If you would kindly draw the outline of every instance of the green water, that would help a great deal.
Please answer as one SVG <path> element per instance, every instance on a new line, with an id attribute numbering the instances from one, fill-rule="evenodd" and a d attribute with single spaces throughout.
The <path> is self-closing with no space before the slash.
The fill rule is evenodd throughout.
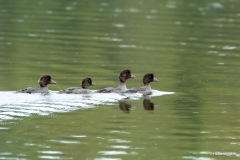
<path id="1" fill-rule="evenodd" d="M 13 120 L 0 121 L 0 159 L 15 159 L 19 160 L 44 159 L 123 160 L 127 159 L 172 160 L 216 160 L 227 159 L 234 160 L 240 158 L 240 129 L 239 70 L 240 54 L 239 49 L 240 1 L 234 0 L 205 1 L 169 0 L 81 0 L 77 1 L 71 0 L 6 1 L 0 0 L 0 91 L 14 91 L 29 86 L 38 86 L 37 81 L 42 74 L 50 74 L 57 84 L 48 87 L 52 90 L 58 90 L 78 85 L 83 78 L 90 76 L 97 85 L 90 88 L 94 90 L 109 86 L 118 86 L 118 73 L 124 69 L 130 69 L 137 78 L 129 80 L 127 84 L 129 88 L 142 85 L 142 76 L 148 72 L 153 72 L 160 81 L 151 85 L 153 89 L 163 91 L 174 92 L 176 94 L 154 97 L 149 101 L 154 104 L 154 109 L 144 108 L 144 100 L 127 100 L 127 104 L 97 105 L 93 108 L 63 113 L 55 113 L 45 116 L 38 114 Z"/>

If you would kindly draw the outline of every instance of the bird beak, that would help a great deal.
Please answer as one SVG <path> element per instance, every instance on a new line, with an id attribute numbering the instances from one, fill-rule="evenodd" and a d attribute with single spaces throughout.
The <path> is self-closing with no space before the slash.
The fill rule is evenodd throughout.
<path id="1" fill-rule="evenodd" d="M 92 84 L 92 86 L 95 86 L 96 85 L 93 81 Z"/>
<path id="2" fill-rule="evenodd" d="M 130 77 L 131 78 L 135 78 L 136 76 L 135 77 L 132 73 Z"/>
<path id="3" fill-rule="evenodd" d="M 158 82 L 158 79 L 154 78 L 153 82 Z"/>
<path id="4" fill-rule="evenodd" d="M 50 84 L 55 84 L 57 83 L 53 80 L 51 80 Z"/>

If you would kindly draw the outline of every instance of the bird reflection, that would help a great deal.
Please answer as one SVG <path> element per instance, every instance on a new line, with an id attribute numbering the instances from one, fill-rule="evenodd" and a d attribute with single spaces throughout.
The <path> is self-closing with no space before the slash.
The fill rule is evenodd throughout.
<path id="1" fill-rule="evenodd" d="M 119 103 L 119 108 L 124 112 L 128 113 L 133 109 L 133 105 L 129 104 L 126 100 L 120 100 Z M 150 97 L 149 96 L 145 96 L 143 100 L 143 104 L 144 110 L 148 110 L 149 111 L 154 110 L 154 108 L 155 104 L 150 101 Z"/>
<path id="2" fill-rule="evenodd" d="M 154 110 L 154 102 L 153 104 L 150 100 L 150 97 L 149 96 L 145 96 L 143 102 L 143 106 L 145 110 Z"/>
<path id="3" fill-rule="evenodd" d="M 124 100 L 120 100 L 119 103 L 119 107 L 122 111 L 127 112 L 127 113 L 131 111 L 132 105 L 128 103 Z"/>

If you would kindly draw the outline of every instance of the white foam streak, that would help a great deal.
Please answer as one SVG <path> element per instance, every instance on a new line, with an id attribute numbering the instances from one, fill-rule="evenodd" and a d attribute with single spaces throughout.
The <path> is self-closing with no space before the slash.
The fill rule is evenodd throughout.
<path id="1" fill-rule="evenodd" d="M 137 93 L 135 94 L 125 94 L 121 95 L 116 93 L 100 93 L 78 94 L 59 94 L 55 91 L 52 91 L 48 94 L 36 94 L 18 93 L 11 91 L 5 92 L 0 92 L 0 121 L 13 119 L 21 117 L 30 116 L 33 114 L 44 115 L 48 115 L 52 113 L 67 112 L 75 110 L 84 109 L 88 109 L 96 107 L 98 105 L 110 105 L 116 103 L 120 100 L 126 99 L 130 99 L 135 100 L 139 99 L 143 96 Z M 175 92 L 165 92 L 154 90 L 151 96 L 159 96 L 168 94 L 172 94 Z"/>

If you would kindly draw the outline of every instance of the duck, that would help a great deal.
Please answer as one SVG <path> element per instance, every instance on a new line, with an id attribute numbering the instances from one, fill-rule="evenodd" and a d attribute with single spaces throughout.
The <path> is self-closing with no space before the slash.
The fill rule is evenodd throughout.
<path id="1" fill-rule="evenodd" d="M 24 88 L 26 89 L 21 89 L 18 91 L 16 92 L 19 93 L 30 93 L 28 94 L 35 93 L 47 93 L 49 92 L 48 87 L 47 85 L 50 84 L 56 84 L 56 82 L 52 79 L 50 75 L 43 75 L 38 81 L 38 82 L 40 86 L 40 88 L 30 87 Z"/>
<path id="2" fill-rule="evenodd" d="M 88 93 L 89 91 L 89 86 L 92 86 L 96 84 L 94 83 L 93 82 L 91 78 L 84 78 L 82 81 L 81 87 L 73 87 L 67 88 L 58 92 L 59 93 L 73 94 L 77 94 Z"/>
<path id="3" fill-rule="evenodd" d="M 97 90 L 97 93 L 122 93 L 128 90 L 126 85 L 126 81 L 131 78 L 135 78 L 135 76 L 133 75 L 129 69 L 127 69 L 122 71 L 121 71 L 119 75 L 119 82 L 120 82 L 119 86 L 115 88 L 113 87 L 108 87 L 103 89 Z"/>
<path id="4" fill-rule="evenodd" d="M 158 82 L 158 79 L 154 77 L 154 74 L 152 73 L 148 73 L 144 75 L 143 78 L 143 83 L 144 85 L 142 87 L 138 88 L 131 88 L 125 92 L 128 93 L 140 93 L 144 95 L 148 95 L 152 93 L 151 87 L 150 84 L 152 82 Z"/>

